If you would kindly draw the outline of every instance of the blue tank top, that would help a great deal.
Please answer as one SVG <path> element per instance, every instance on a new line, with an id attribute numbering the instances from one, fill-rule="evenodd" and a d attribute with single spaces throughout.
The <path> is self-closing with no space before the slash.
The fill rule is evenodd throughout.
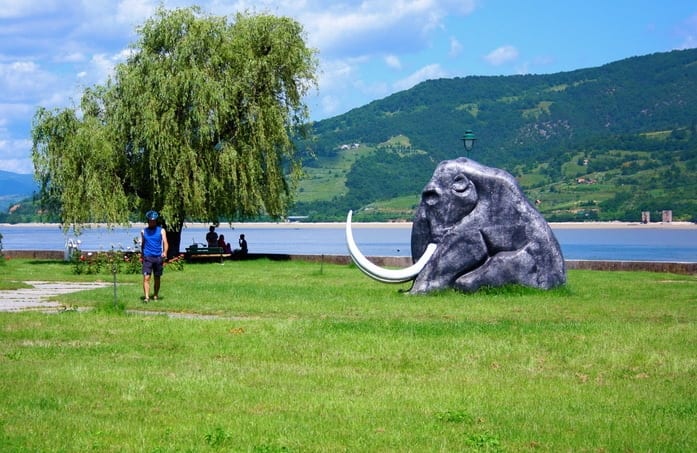
<path id="1" fill-rule="evenodd" d="M 160 226 L 156 226 L 156 227 L 152 229 L 148 228 L 143 229 L 143 254 L 146 256 L 153 256 L 160 257 L 163 251 L 162 248 L 162 230 Z"/>

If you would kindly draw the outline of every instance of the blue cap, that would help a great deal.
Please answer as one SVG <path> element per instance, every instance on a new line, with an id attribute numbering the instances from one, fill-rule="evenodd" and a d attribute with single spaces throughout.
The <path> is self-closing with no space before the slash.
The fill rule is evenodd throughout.
<path id="1" fill-rule="evenodd" d="M 146 218 L 149 220 L 156 220 L 159 216 L 159 215 L 156 211 L 152 210 L 151 210 L 146 213 Z"/>

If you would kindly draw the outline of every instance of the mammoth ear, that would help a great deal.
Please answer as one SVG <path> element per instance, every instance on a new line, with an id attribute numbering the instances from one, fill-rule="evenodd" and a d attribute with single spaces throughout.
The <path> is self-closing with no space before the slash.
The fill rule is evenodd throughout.
<path id="1" fill-rule="evenodd" d="M 472 188 L 472 184 L 470 180 L 466 176 L 464 173 L 460 173 L 454 178 L 451 186 L 452 190 L 458 193 L 464 193 Z"/>

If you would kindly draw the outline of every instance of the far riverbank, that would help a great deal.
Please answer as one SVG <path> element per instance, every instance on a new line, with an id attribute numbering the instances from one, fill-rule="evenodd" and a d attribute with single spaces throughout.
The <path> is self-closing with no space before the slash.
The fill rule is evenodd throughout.
<path id="1" fill-rule="evenodd" d="M 606 222 L 549 222 L 551 229 L 649 229 L 653 228 L 686 230 L 697 229 L 697 223 L 687 222 L 655 222 L 649 223 L 633 222 L 610 221 Z M 345 228 L 345 222 L 237 222 L 229 223 L 225 222 L 219 224 L 219 228 L 243 230 L 247 228 L 260 229 L 314 229 Z M 352 228 L 399 228 L 411 229 L 412 222 L 352 222 Z M 60 223 L 18 223 L 14 224 L 0 223 L 0 234 L 3 228 L 39 228 L 54 227 L 60 230 Z M 210 223 L 189 222 L 184 224 L 184 229 L 190 229 L 208 228 Z M 90 229 L 108 228 L 106 224 L 97 223 L 93 224 L 86 224 L 83 228 Z M 141 223 L 135 222 L 129 226 L 140 228 Z"/>

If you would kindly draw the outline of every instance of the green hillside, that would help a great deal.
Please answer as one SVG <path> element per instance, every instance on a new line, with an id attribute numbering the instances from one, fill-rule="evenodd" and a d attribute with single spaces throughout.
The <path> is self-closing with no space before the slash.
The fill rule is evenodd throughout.
<path id="1" fill-rule="evenodd" d="M 470 157 L 484 164 L 505 169 L 517 177 L 526 194 L 549 221 L 592 220 L 641 221 L 641 211 L 649 211 L 653 220 L 660 219 L 662 210 L 672 210 L 674 220 L 697 221 L 697 48 L 630 58 L 598 67 L 547 75 L 483 76 L 433 80 L 312 125 L 312 137 L 297 141 L 306 174 L 296 195 L 297 202 L 289 215 L 306 217 L 311 221 L 342 221 L 351 208 L 357 221 L 411 219 L 421 191 L 439 162 L 465 154 L 460 137 L 470 128 L 478 138 Z M 55 213 L 39 213 L 29 199 L 7 211 L 9 200 L 0 214 L 1 222 L 44 220 Z"/>
<path id="2" fill-rule="evenodd" d="M 32 175 L 11 173 L 6 171 L 0 170 L 0 211 L 6 211 L 12 208 L 18 202 L 34 192 L 38 191 L 38 187 Z"/>
<path id="3" fill-rule="evenodd" d="M 651 211 L 653 219 L 660 218 L 660 210 L 671 209 L 675 220 L 697 220 L 697 82 L 697 49 L 692 49 L 631 58 L 599 67 L 557 74 L 461 78 L 432 80 L 339 116 L 314 123 L 312 141 L 300 142 L 300 148 L 312 150 L 303 160 L 308 177 L 302 182 L 293 215 L 308 215 L 313 220 L 343 220 L 348 209 L 355 209 L 357 220 L 393 220 L 410 218 L 420 193 L 438 162 L 465 154 L 460 139 L 466 129 L 473 129 L 478 139 L 470 157 L 486 165 L 504 168 L 519 178 L 522 187 L 548 220 L 640 220 L 642 211 Z"/>

